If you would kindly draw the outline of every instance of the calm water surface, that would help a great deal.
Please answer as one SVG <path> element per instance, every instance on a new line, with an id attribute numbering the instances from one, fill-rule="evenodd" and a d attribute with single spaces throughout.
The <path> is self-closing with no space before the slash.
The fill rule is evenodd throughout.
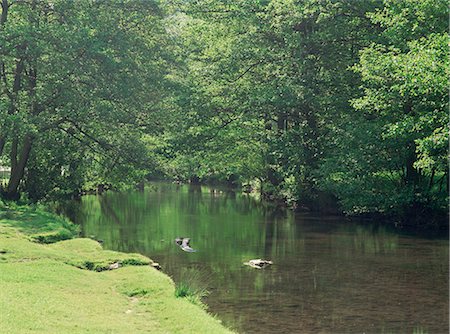
<path id="1" fill-rule="evenodd" d="M 122 193 L 108 193 L 101 196 L 86 196 L 72 208 L 74 219 L 81 224 L 84 235 L 103 239 L 105 248 L 121 251 L 142 253 L 160 263 L 164 271 L 177 282 L 186 281 L 191 285 L 206 288 L 211 293 L 204 300 L 209 306 L 209 311 L 217 315 L 228 326 L 242 333 L 448 333 L 449 296 L 448 289 L 449 251 L 448 240 L 415 237 L 401 234 L 381 225 L 352 223 L 344 218 L 276 211 L 245 195 L 205 187 L 159 183 L 152 185 L 142 192 Z M 263 270 L 252 269 L 241 263 L 256 258 L 271 259 L 275 265 Z M 178 236 L 191 237 L 191 247 L 199 250 L 195 253 L 185 253 L 174 244 L 173 239 Z"/>

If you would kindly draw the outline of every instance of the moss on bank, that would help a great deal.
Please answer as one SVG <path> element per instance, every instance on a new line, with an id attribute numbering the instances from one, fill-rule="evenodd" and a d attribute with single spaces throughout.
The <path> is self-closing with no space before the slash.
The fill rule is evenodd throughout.
<path id="1" fill-rule="evenodd" d="M 49 239 L 40 239 L 39 235 L 73 236 L 76 230 L 73 225 L 63 219 L 39 210 L 26 207 L 2 207 L 0 211 L 0 284 L 2 288 L 0 295 L 0 307 L 2 311 L 0 318 L 0 328 L 6 333 L 150 333 L 230 333 L 218 321 L 184 298 L 175 298 L 175 286 L 169 277 L 150 266 L 153 261 L 139 254 L 128 254 L 104 250 L 98 242 L 89 239 L 77 238 L 49 244 Z M 121 263 L 123 267 L 116 270 L 108 270 L 112 263 Z"/>

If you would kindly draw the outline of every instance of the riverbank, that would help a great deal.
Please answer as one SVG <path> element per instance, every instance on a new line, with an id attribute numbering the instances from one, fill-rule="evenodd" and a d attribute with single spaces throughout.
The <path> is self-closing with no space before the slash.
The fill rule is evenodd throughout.
<path id="1" fill-rule="evenodd" d="M 272 186 L 266 184 L 265 187 L 259 180 L 238 184 L 229 184 L 225 182 L 205 180 L 197 180 L 193 184 L 192 182 L 161 178 L 153 180 L 154 183 L 161 182 L 170 182 L 179 186 L 184 185 L 197 189 L 203 186 L 208 187 L 210 192 L 214 195 L 218 195 L 222 193 L 245 193 L 269 207 L 273 207 L 275 210 L 282 209 L 290 210 L 298 214 L 307 214 L 312 213 L 320 215 L 330 215 L 339 216 L 345 219 L 358 222 L 379 223 L 396 228 L 400 231 L 408 231 L 418 235 L 448 235 L 449 227 L 449 219 L 448 210 L 431 210 L 419 205 L 413 205 L 409 208 L 391 208 L 391 211 L 378 210 L 366 208 L 362 210 L 345 211 L 339 199 L 331 193 L 323 191 L 314 191 L 314 194 L 309 191 L 310 197 L 304 197 L 301 201 L 291 193 L 281 191 Z"/>
<path id="2" fill-rule="evenodd" d="M 77 227 L 68 221 L 37 208 L 22 206 L 0 206 L 0 283 L 2 290 L 0 297 L 0 306 L 3 311 L 0 320 L 2 330 L 6 333 L 30 333 L 34 332 L 57 333 L 217 333 L 231 333 L 200 307 L 191 303 L 185 298 L 176 298 L 174 283 L 168 276 L 154 268 L 152 260 L 139 254 L 128 254 L 104 250 L 99 243 L 91 239 L 77 238 Z"/>

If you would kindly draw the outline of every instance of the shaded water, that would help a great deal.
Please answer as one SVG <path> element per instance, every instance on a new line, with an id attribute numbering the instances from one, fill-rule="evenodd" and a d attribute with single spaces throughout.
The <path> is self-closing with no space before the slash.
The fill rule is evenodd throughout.
<path id="1" fill-rule="evenodd" d="M 275 211 L 247 196 L 206 187 L 158 183 L 141 192 L 121 193 L 108 193 L 101 196 L 86 196 L 73 209 L 74 220 L 81 224 L 84 235 L 103 239 L 105 248 L 128 252 L 137 252 L 147 255 L 161 264 L 163 271 L 173 277 L 176 282 L 184 281 L 207 288 L 211 292 L 205 300 L 211 313 L 217 314 L 224 324 L 242 333 L 448 333 L 448 290 L 448 241 L 402 235 L 382 225 L 352 223 L 341 217 L 295 214 L 291 212 Z M 265 258 L 273 261 L 274 265 L 263 270 L 249 268 L 241 263 L 254 258 Z M 173 241 L 176 236 L 188 236 L 197 253 L 184 253 Z"/>

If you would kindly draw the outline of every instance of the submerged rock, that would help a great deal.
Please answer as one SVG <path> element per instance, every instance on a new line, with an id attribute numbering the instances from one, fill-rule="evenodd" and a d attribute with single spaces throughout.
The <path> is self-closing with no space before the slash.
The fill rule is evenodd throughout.
<path id="1" fill-rule="evenodd" d="M 154 263 L 150 263 L 149 265 L 158 270 L 161 270 L 162 268 L 159 263 L 153 262 Z"/>
<path id="2" fill-rule="evenodd" d="M 243 263 L 245 264 L 243 265 L 247 265 L 253 268 L 260 269 L 262 269 L 268 266 L 273 264 L 273 262 L 268 260 L 257 259 L 253 259 Z"/>
<path id="3" fill-rule="evenodd" d="M 112 270 L 120 268 L 122 265 L 118 262 L 112 264 L 107 268 L 110 270 Z"/>

